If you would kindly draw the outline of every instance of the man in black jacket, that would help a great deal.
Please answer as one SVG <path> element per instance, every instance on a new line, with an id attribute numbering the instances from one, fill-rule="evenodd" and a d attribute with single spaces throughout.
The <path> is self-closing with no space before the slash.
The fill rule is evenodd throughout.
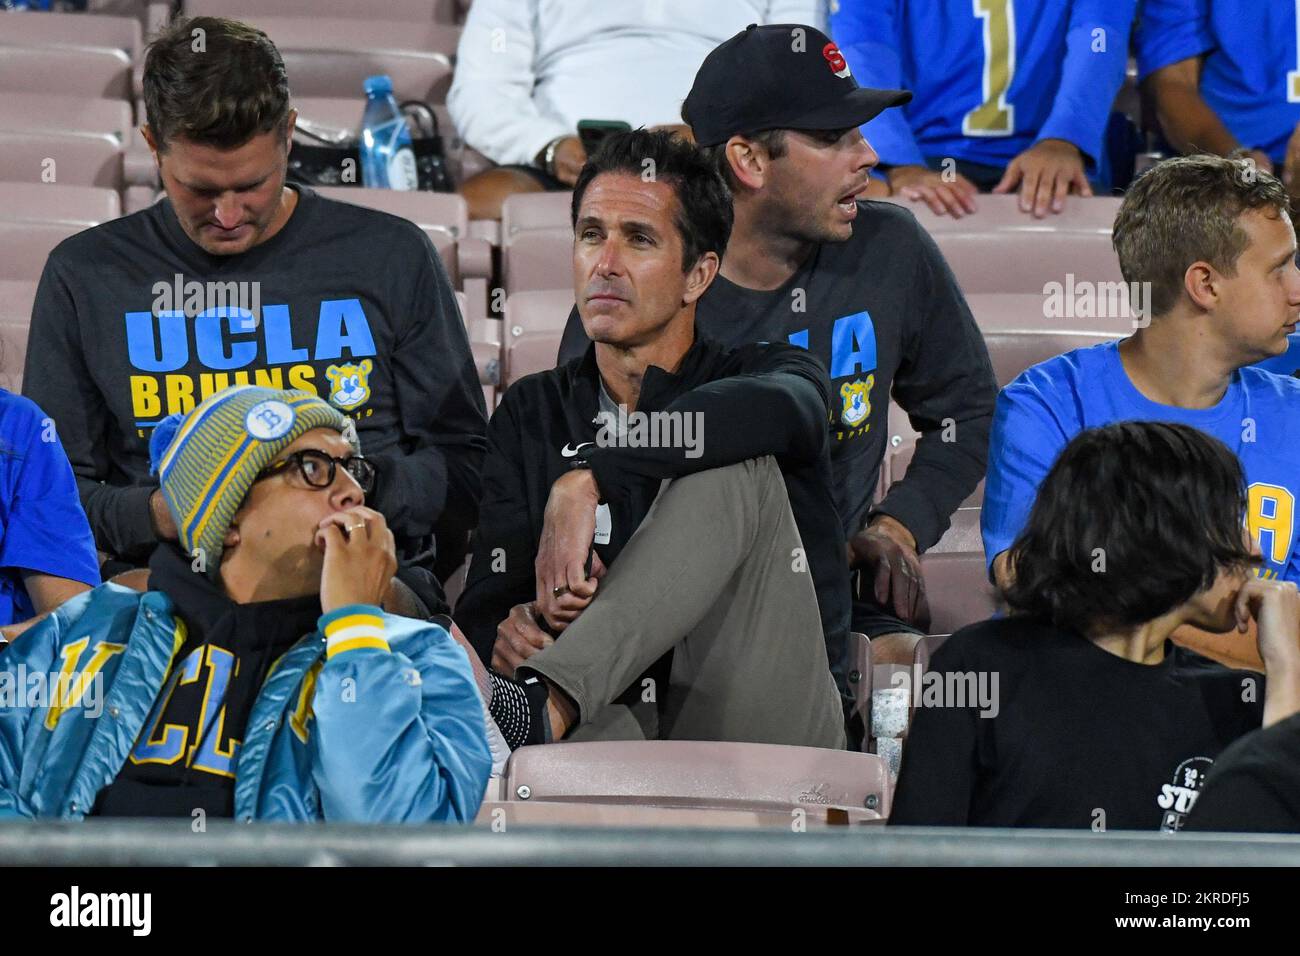
<path id="1" fill-rule="evenodd" d="M 567 366 L 524 378 L 509 390 L 491 421 L 474 558 L 455 617 L 483 659 L 547 693 L 552 738 L 580 725 L 579 736 L 741 740 L 837 747 L 844 744 L 843 716 L 832 671 L 842 684 L 849 609 L 848 575 L 830 485 L 825 372 L 809 353 L 785 344 L 748 345 L 732 352 L 694 335 L 695 303 L 714 278 L 731 227 L 731 203 L 724 182 L 693 146 L 666 133 L 638 132 L 611 137 L 577 180 L 573 204 L 575 290 L 584 325 L 596 343 Z"/>
<path id="2" fill-rule="evenodd" d="M 910 647 L 929 624 L 918 554 L 938 542 L 956 509 L 983 478 L 997 388 L 985 344 L 952 273 L 936 246 L 908 209 L 885 202 L 858 201 L 879 158 L 859 132 L 860 124 L 912 97 L 904 91 L 859 88 L 833 41 L 812 27 L 786 24 L 751 27 L 715 48 L 700 68 L 682 111 L 697 141 L 729 182 L 735 201 L 735 227 L 718 276 L 698 303 L 698 331 L 730 347 L 758 341 L 787 341 L 807 349 L 824 363 L 831 379 L 830 437 L 835 499 L 849 546 L 848 562 L 862 575 L 852 626 L 872 639 L 878 662 L 889 644 L 905 646 L 901 659 L 911 661 Z M 887 441 L 890 396 L 922 434 L 907 472 L 878 503 L 874 499 Z M 576 313 L 571 314 L 560 352 L 561 363 L 581 353 L 587 341 Z"/>

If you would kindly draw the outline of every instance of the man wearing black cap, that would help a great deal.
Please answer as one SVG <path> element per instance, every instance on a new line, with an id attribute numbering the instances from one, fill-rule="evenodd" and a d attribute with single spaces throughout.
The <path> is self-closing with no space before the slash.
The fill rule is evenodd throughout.
<path id="1" fill-rule="evenodd" d="M 735 226 L 719 275 L 698 303 L 697 330 L 728 345 L 783 339 L 809 350 L 826 364 L 832 382 L 831 438 L 836 500 L 852 566 L 861 573 L 853 628 L 880 642 L 881 653 L 900 646 L 906 659 L 929 619 L 918 555 L 941 537 L 954 511 L 983 477 L 996 385 L 985 346 L 955 279 L 937 248 L 909 211 L 891 204 L 859 201 L 877 156 L 858 130 L 862 123 L 911 97 L 907 91 L 860 89 L 834 42 L 812 26 L 787 25 L 752 26 L 719 46 L 705 59 L 683 108 L 683 117 L 725 177 L 734 194 Z M 907 474 L 873 505 L 886 439 L 890 394 L 922 434 Z M 564 335 L 561 362 L 581 353 L 587 342 L 574 312 Z"/>

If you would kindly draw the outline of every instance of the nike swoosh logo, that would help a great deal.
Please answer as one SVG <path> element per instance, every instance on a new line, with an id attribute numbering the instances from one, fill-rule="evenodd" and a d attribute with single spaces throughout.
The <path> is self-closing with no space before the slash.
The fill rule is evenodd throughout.
<path id="1" fill-rule="evenodd" d="M 562 456 L 566 458 L 570 458 L 576 455 L 584 448 L 594 444 L 595 443 L 590 442 L 582 443 L 572 448 L 567 443 L 561 451 Z"/>

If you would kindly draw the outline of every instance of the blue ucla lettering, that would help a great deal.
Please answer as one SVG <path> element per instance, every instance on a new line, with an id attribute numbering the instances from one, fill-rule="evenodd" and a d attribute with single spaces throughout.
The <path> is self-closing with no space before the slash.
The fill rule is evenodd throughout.
<path id="1" fill-rule="evenodd" d="M 342 348 L 348 348 L 353 358 L 375 356 L 376 350 L 368 322 L 358 298 L 339 300 L 328 300 L 321 302 L 317 338 L 314 359 L 321 360 L 342 358 Z"/>
<path id="2" fill-rule="evenodd" d="M 305 348 L 295 348 L 293 344 L 289 309 L 287 305 L 268 305 L 263 307 L 262 312 L 267 353 L 266 361 L 268 365 L 290 364 L 307 360 L 309 351 Z"/>
<path id="3" fill-rule="evenodd" d="M 261 327 L 266 349 L 263 364 L 270 366 L 293 364 L 314 360 L 331 361 L 343 358 L 345 348 L 352 358 L 376 356 L 376 347 L 370 325 L 358 298 L 323 301 L 320 306 L 314 356 L 306 347 L 295 347 L 288 305 L 263 306 Z M 237 307 L 223 306 L 201 312 L 194 320 L 194 353 L 204 368 L 220 371 L 244 368 L 258 362 L 258 323 L 251 320 L 251 313 Z M 129 361 L 137 371 L 159 373 L 179 371 L 190 362 L 190 348 L 186 314 L 181 311 L 160 311 L 156 319 L 151 312 L 125 312 Z"/>
<path id="4" fill-rule="evenodd" d="M 788 334 L 788 341 L 793 345 L 806 350 L 809 348 L 809 329 L 804 329 Z"/>
<path id="5" fill-rule="evenodd" d="M 185 313 L 177 311 L 160 312 L 157 319 L 157 337 L 152 312 L 126 312 L 126 325 L 129 360 L 135 369 L 150 372 L 171 372 L 181 368 L 188 362 L 188 345 Z"/>
<path id="6" fill-rule="evenodd" d="M 874 325 L 868 312 L 864 311 L 836 319 L 832 336 L 832 356 L 830 377 L 834 379 L 874 370 L 877 365 L 877 352 Z"/>
<path id="7" fill-rule="evenodd" d="M 202 312 L 195 320 L 196 353 L 200 361 L 205 367 L 213 369 L 234 369 L 249 365 L 257 358 L 257 345 L 255 341 L 233 339 L 234 335 L 241 332 L 255 334 L 255 326 L 249 312 L 235 308 L 223 307 Z M 223 329 L 231 336 L 229 356 L 225 354 L 226 338 L 223 334 Z"/>

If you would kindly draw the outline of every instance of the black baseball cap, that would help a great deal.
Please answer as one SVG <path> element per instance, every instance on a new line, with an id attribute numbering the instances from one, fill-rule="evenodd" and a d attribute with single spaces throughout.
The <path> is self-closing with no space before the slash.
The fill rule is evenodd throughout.
<path id="1" fill-rule="evenodd" d="M 746 135 L 770 129 L 822 130 L 845 129 L 861 125 L 888 108 L 905 104 L 912 99 L 911 91 L 859 88 L 836 44 L 822 32 L 810 26 L 798 24 L 751 25 L 710 52 L 697 72 L 693 86 L 683 105 L 683 118 L 700 146 L 715 146 L 735 135 Z"/>

